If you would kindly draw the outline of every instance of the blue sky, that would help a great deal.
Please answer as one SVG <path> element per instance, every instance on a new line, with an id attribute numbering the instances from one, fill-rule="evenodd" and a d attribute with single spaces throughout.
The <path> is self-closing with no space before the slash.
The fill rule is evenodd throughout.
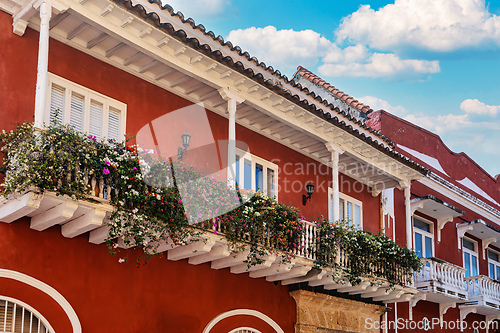
<path id="1" fill-rule="evenodd" d="M 500 173 L 500 62 L 500 0 L 487 2 L 480 0 L 436 0 L 356 1 L 254 0 L 169 0 L 169 4 L 176 10 L 202 24 L 208 29 L 250 52 L 254 56 L 291 77 L 299 64 L 306 67 L 333 85 L 377 110 L 382 108 L 440 135 L 450 149 L 456 152 L 464 151 L 493 176 Z"/>

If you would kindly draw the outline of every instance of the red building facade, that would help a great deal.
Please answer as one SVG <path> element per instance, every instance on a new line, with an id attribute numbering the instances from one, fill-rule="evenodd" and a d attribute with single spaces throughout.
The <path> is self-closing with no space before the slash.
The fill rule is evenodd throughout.
<path id="1" fill-rule="evenodd" d="M 291 81 L 210 32 L 157 3 L 118 1 L 45 1 L 39 2 L 0 0 L 0 128 L 10 131 L 16 122 L 34 122 L 38 128 L 57 117 L 91 135 L 120 139 L 125 134 L 138 144 L 174 156 L 186 131 L 192 136 L 185 161 L 204 169 L 220 179 L 235 182 L 250 190 L 261 190 L 286 205 L 299 206 L 312 239 L 315 235 L 315 216 L 348 218 L 358 228 L 377 234 L 382 227 L 400 244 L 413 246 L 407 235 L 413 235 L 412 200 L 431 195 L 456 207 L 449 211 L 466 213 L 443 225 L 440 243 L 434 237 L 436 256 L 459 266 L 463 257 L 455 242 L 457 224 L 480 219 L 492 225 L 498 224 L 496 218 L 488 218 L 458 201 L 442 198 L 442 191 L 425 186 L 427 168 L 435 172 L 435 166 L 408 152 L 419 138 L 429 149 L 419 153 L 432 157 L 433 145 L 441 142 L 430 134 L 383 113 L 377 113 L 340 91 L 332 99 L 302 82 Z M 138 248 L 127 249 L 131 261 L 121 264 L 116 256 L 109 255 L 105 242 L 108 229 L 104 221 L 112 209 L 104 197 L 98 205 L 29 191 L 17 197 L 3 198 L 0 214 L 0 303 L 4 330 L 34 331 L 43 324 L 47 332 L 136 332 L 145 330 L 159 332 L 248 332 L 381 331 L 365 324 L 409 317 L 408 302 L 422 294 L 411 283 L 388 290 L 384 282 L 355 286 L 336 283 L 328 271 L 317 270 L 309 253 L 299 253 L 286 268 L 269 255 L 262 264 L 250 270 L 237 253 L 231 252 L 222 236 L 207 235 L 206 242 L 165 249 L 163 257 L 153 257 L 144 267 L 136 268 L 133 261 L 141 255 Z M 498 184 L 466 157 L 461 157 L 477 174 L 471 180 L 498 202 Z M 443 304 L 421 299 L 412 309 L 413 318 L 428 317 Z M 450 162 L 442 167 L 454 177 L 450 182 L 460 188 L 461 167 L 453 166 L 457 161 L 447 157 L 436 157 Z M 438 219 L 427 216 L 425 208 L 416 208 L 415 215 L 430 220 L 437 236 Z M 476 222 L 468 235 L 481 250 L 485 243 L 474 234 L 482 222 Z M 469 311 L 459 305 L 447 311 L 444 318 L 454 318 Z M 316 185 L 310 201 L 302 205 L 307 183 Z M 468 314 L 465 321 L 490 319 L 478 308 L 475 314 Z M 499 205 L 490 201 L 479 205 L 495 216 Z M 487 262 L 478 254 L 478 272 L 487 273 Z M 393 128 L 405 125 L 413 135 L 401 136 Z M 386 304 L 396 310 L 383 316 Z M 80 104 L 82 117 L 73 114 Z"/>

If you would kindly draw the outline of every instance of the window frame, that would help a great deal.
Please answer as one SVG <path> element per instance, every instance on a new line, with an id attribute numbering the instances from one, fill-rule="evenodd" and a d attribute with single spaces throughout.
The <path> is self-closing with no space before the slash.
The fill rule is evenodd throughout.
<path id="1" fill-rule="evenodd" d="M 245 176 L 244 169 L 244 164 L 245 158 L 251 162 L 251 190 L 256 192 L 258 190 L 256 186 L 256 181 L 255 172 L 257 163 L 263 167 L 263 177 L 262 183 L 264 188 L 260 192 L 277 200 L 278 200 L 278 172 L 279 168 L 276 164 L 255 155 L 241 149 L 236 148 L 236 155 L 239 160 L 239 169 L 236 173 L 240 179 L 235 179 L 235 183 L 240 184 L 244 183 Z M 267 169 L 271 169 L 274 173 L 274 193 L 269 194 L 267 190 Z M 239 181 L 243 179 L 243 182 Z M 245 186 L 240 188 L 245 188 Z"/>
<path id="2" fill-rule="evenodd" d="M 493 265 L 494 269 L 494 276 L 492 279 L 496 280 L 500 280 L 500 275 L 499 269 L 500 271 L 500 253 L 490 248 L 487 248 L 486 255 L 487 255 L 488 263 L 488 275 L 491 279 L 491 274 L 490 265 Z M 489 252 L 495 253 L 498 256 L 499 260 L 499 261 L 494 260 L 489 257 Z M 498 271 L 499 273 L 499 274 L 496 274 Z"/>
<path id="3" fill-rule="evenodd" d="M 363 230 L 363 202 L 348 195 L 341 192 L 339 192 L 339 200 L 344 200 L 344 204 L 343 211 L 346 212 L 346 206 L 348 202 L 352 202 L 353 206 L 358 205 L 360 208 L 360 222 L 359 226 L 355 226 L 357 230 Z M 328 213 L 329 221 L 333 222 L 338 220 L 339 219 L 334 219 L 332 218 L 333 210 L 333 190 L 330 186 L 328 189 Z M 339 203 L 339 208 L 340 206 L 340 201 Z M 353 223 L 352 225 L 354 225 L 354 220 Z M 353 211 L 353 215 L 354 217 L 354 213 Z"/>
<path id="4" fill-rule="evenodd" d="M 473 254 L 476 258 L 476 267 L 477 275 L 481 275 L 480 274 L 479 269 L 479 259 L 478 246 L 478 242 L 472 239 L 467 237 L 463 237 L 462 240 L 462 254 L 463 266 L 466 270 L 467 269 L 465 265 L 465 253 L 469 254 L 470 258 L 470 262 L 471 268 L 470 276 L 476 276 L 476 275 L 472 275 L 473 272 L 472 259 Z M 463 240 L 466 240 L 472 242 L 474 246 L 474 250 L 471 250 L 465 247 Z M 464 273 L 467 274 L 467 271 Z"/>
<path id="5" fill-rule="evenodd" d="M 89 134 L 90 122 L 90 107 L 93 100 L 103 105 L 103 111 L 101 129 L 101 138 L 108 139 L 109 123 L 109 113 L 111 108 L 120 112 L 120 126 L 117 141 L 122 141 L 126 132 L 126 123 L 127 105 L 124 103 L 90 89 L 59 76 L 52 73 L 48 73 L 48 83 L 45 108 L 43 118 L 44 124 L 50 124 L 50 118 L 51 96 L 53 84 L 61 87 L 65 89 L 64 109 L 65 110 L 62 121 L 65 125 L 70 123 L 71 97 L 73 92 L 84 97 L 83 129 L 83 133 Z"/>
<path id="6" fill-rule="evenodd" d="M 425 252 L 425 237 L 427 237 L 431 238 L 431 253 L 432 253 L 431 257 L 435 257 L 435 246 L 434 227 L 434 223 L 420 216 L 414 215 L 412 215 L 413 240 L 413 248 L 416 249 L 416 239 L 415 234 L 417 233 L 421 234 L 423 241 L 423 246 Z M 415 219 L 418 219 L 423 222 L 429 225 L 429 232 L 426 231 L 415 227 Z M 423 252 L 422 257 L 423 258 L 428 258 L 426 257 Z"/>

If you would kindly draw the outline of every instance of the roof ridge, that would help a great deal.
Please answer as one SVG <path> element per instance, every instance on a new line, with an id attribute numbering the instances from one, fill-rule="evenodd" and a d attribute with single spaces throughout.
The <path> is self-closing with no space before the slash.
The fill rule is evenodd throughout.
<path id="1" fill-rule="evenodd" d="M 312 82 L 321 86 L 335 95 L 341 100 L 345 102 L 349 105 L 367 114 L 373 112 L 373 109 L 369 106 L 357 100 L 353 97 L 342 91 L 309 70 L 302 66 L 298 66 L 296 72 L 293 77 L 299 75 Z M 348 102 L 349 98 L 351 100 Z"/>

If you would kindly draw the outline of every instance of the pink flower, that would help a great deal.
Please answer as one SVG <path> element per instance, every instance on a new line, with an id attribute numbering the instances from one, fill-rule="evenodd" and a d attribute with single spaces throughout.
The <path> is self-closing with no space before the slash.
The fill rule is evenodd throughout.
<path id="1" fill-rule="evenodd" d="M 109 169 L 105 168 L 104 167 L 103 172 L 106 176 L 107 175 L 111 173 L 110 172 Z"/>
<path id="2" fill-rule="evenodd" d="M 111 165 L 111 163 L 107 160 L 104 161 L 106 165 Z"/>

